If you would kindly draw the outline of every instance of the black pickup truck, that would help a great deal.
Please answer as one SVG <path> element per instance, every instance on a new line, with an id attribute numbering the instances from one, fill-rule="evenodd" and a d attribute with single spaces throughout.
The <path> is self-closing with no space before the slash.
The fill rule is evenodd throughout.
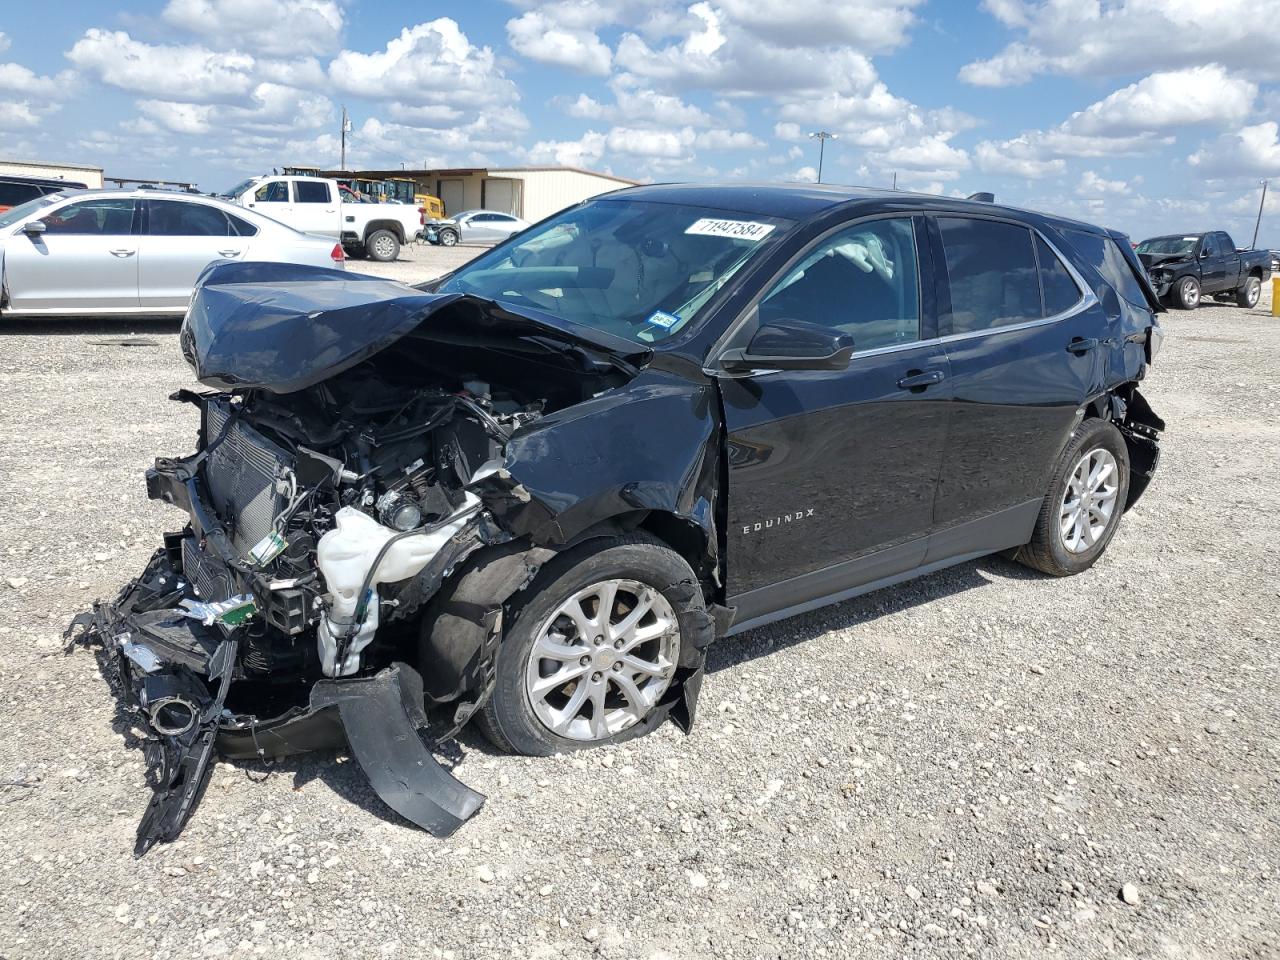
<path id="1" fill-rule="evenodd" d="M 1262 284 L 1271 274 L 1271 258 L 1267 250 L 1238 250 L 1227 232 L 1215 231 L 1206 233 L 1154 237 L 1137 244 L 1136 251 L 1162 301 L 1184 309 L 1195 309 L 1204 294 L 1219 300 L 1234 299 L 1239 306 L 1251 308 L 1258 303 Z"/>

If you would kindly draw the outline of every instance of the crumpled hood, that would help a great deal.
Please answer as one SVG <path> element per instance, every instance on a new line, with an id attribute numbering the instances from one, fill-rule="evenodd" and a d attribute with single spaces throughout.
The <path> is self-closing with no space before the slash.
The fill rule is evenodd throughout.
<path id="1" fill-rule="evenodd" d="M 476 322 L 489 334 L 538 335 L 617 356 L 633 364 L 644 364 L 652 352 L 632 341 L 545 315 L 516 314 L 496 303 L 463 294 L 429 294 L 401 283 L 328 268 L 265 262 L 222 262 L 208 266 L 199 278 L 180 333 L 181 350 L 201 383 L 221 390 L 260 389 L 286 394 L 309 387 L 356 365 L 383 350 L 453 304 L 468 300 L 481 308 L 483 319 Z"/>

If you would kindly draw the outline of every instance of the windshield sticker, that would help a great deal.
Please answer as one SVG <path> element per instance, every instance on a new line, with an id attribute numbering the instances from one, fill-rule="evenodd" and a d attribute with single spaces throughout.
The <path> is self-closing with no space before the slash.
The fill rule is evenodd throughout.
<path id="1" fill-rule="evenodd" d="M 761 240 L 774 229 L 774 225 L 759 222 L 704 218 L 698 220 L 685 230 L 685 234 L 723 237 L 756 241 Z"/>
<path id="2" fill-rule="evenodd" d="M 680 322 L 680 317 L 674 314 L 664 312 L 659 310 L 655 312 L 647 318 L 646 322 L 664 329 L 670 329 Z"/>

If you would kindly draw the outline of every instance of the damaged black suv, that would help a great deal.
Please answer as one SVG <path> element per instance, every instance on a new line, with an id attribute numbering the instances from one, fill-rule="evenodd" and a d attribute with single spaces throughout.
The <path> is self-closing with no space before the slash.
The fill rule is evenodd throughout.
<path id="1" fill-rule="evenodd" d="M 1161 422 L 1137 390 L 1160 343 L 1157 300 L 1125 237 L 1087 225 L 986 203 L 844 188 L 801 186 L 645 186 L 590 200 L 532 227 L 441 280 L 417 288 L 325 269 L 254 263 L 215 264 L 200 281 L 181 332 L 182 350 L 208 391 L 175 394 L 201 411 L 198 452 L 148 471 L 148 493 L 189 514 L 138 579 L 80 621 L 103 645 L 149 730 L 159 763 L 138 849 L 175 836 L 197 802 L 213 751 L 238 759 L 347 743 L 383 800 L 410 820 L 445 835 L 477 810 L 482 800 L 437 764 L 421 738 L 426 706 L 452 705 L 450 736 L 473 717 L 497 746 L 537 756 L 639 736 L 669 718 L 689 728 L 710 641 L 998 550 L 1054 576 L 1081 572 L 1096 561 L 1155 471 Z"/>

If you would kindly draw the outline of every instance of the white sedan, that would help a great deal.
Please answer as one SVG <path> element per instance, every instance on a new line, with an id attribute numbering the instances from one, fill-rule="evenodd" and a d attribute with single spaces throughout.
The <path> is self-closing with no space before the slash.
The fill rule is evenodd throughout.
<path id="1" fill-rule="evenodd" d="M 185 312 L 197 277 L 209 263 L 219 260 L 269 261 L 342 268 L 344 260 L 343 248 L 333 239 L 304 234 L 270 218 L 211 197 L 154 190 L 69 191 L 37 198 L 0 214 L 0 315 L 96 315 L 119 314 L 180 315 Z"/>

